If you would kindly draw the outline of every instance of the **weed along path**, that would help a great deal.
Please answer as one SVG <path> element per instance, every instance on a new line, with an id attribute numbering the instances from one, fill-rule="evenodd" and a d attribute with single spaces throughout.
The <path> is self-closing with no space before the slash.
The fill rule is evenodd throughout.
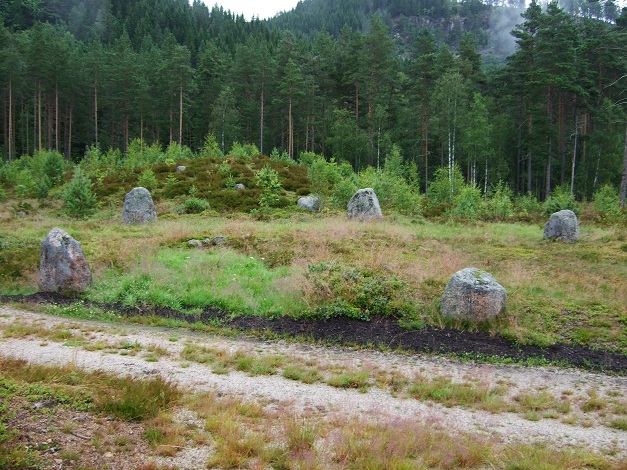
<path id="1" fill-rule="evenodd" d="M 159 376 L 192 392 L 208 391 L 257 403 L 265 409 L 328 420 L 357 416 L 372 422 L 393 422 L 400 419 L 428 423 L 450 433 L 470 433 L 505 443 L 545 443 L 554 448 L 584 447 L 613 460 L 627 459 L 627 377 L 548 367 L 527 367 L 462 363 L 436 357 L 339 348 L 241 338 L 229 338 L 179 329 L 170 329 L 69 319 L 0 306 L 0 357 L 22 359 L 29 363 L 74 367 L 81 370 L 99 371 L 148 379 Z M 186 464 L 173 458 L 164 462 L 186 469 Z"/>

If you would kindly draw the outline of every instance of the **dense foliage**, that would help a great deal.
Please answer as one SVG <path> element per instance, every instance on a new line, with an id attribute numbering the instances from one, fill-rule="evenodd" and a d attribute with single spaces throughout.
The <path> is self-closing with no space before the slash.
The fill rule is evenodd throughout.
<path id="1" fill-rule="evenodd" d="M 389 155 L 401 155 L 406 168 L 399 177 L 413 186 L 419 179 L 424 193 L 443 167 L 451 182 L 457 166 L 464 181 L 486 194 L 502 179 L 515 194 L 529 193 L 545 201 L 558 185 L 579 198 L 589 198 L 606 183 L 618 189 L 625 158 L 627 9 L 620 15 L 614 2 L 569 2 L 569 14 L 553 2 L 544 9 L 535 1 L 516 19 L 514 52 L 501 64 L 479 52 L 498 52 L 494 45 L 496 18 L 515 14 L 517 6 L 477 2 L 379 0 L 342 2 L 342 13 L 330 1 L 308 0 L 270 22 L 248 21 L 220 8 L 183 0 L 43 0 L 36 2 L 3 2 L 0 8 L 0 92 L 3 102 L 2 159 L 55 150 L 74 162 L 96 153 L 121 161 L 148 163 L 168 144 L 167 161 L 190 157 L 197 149 L 211 157 L 253 143 L 262 155 L 275 150 L 293 160 L 302 152 L 313 152 L 339 164 L 348 162 L 358 174 L 369 166 L 382 170 Z M 355 183 L 344 176 L 325 197 L 343 199 Z M 24 191 L 41 194 L 56 183 L 43 180 Z M 460 216 L 470 217 L 475 203 L 458 208 Z M 381 188 L 399 186 L 388 181 L 377 181 Z M 465 190 L 470 201 L 481 193 Z"/>

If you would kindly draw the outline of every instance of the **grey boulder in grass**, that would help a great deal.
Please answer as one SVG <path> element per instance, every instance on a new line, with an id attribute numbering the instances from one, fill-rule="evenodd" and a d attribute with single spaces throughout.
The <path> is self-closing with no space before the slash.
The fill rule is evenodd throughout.
<path id="1" fill-rule="evenodd" d="M 143 224 L 154 221 L 157 217 L 153 201 L 150 192 L 146 189 L 142 187 L 136 187 L 126 194 L 123 207 L 122 216 L 122 220 L 124 224 Z"/>
<path id="2" fill-rule="evenodd" d="M 58 292 L 64 294 L 72 294 L 84 292 L 92 284 L 92 274 L 82 250 L 81 244 L 64 231 L 58 228 L 53 228 L 49 233 L 41 245 L 39 289 L 44 292 Z"/>
<path id="3" fill-rule="evenodd" d="M 349 219 L 366 221 L 373 220 L 381 220 L 383 217 L 378 199 L 372 187 L 359 190 L 353 195 L 348 204 L 347 213 Z"/>
<path id="4" fill-rule="evenodd" d="M 491 274 L 477 268 L 466 268 L 454 274 L 445 289 L 441 301 L 441 312 L 446 317 L 473 321 L 474 322 L 485 321 L 493 318 L 500 314 L 503 310 L 507 296 L 506 291 L 495 279 Z"/>
<path id="5" fill-rule="evenodd" d="M 576 214 L 570 210 L 562 210 L 552 214 L 549 219 L 544 228 L 544 239 L 551 239 L 569 242 L 573 242 L 579 239 L 579 223 Z"/>
<path id="6" fill-rule="evenodd" d="M 315 195 L 311 195 L 303 197 L 298 199 L 297 204 L 299 207 L 303 208 L 312 212 L 319 212 L 321 208 L 321 200 L 319 196 Z"/>

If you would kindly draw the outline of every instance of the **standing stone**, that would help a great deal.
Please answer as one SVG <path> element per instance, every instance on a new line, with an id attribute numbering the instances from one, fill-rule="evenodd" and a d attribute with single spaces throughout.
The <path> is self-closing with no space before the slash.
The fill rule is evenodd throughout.
<path id="1" fill-rule="evenodd" d="M 372 188 L 365 188 L 357 191 L 352 197 L 348 204 L 347 213 L 349 219 L 366 220 L 381 220 L 383 218 L 379 202 L 377 196 Z"/>
<path id="2" fill-rule="evenodd" d="M 491 274 L 476 268 L 466 268 L 454 274 L 445 289 L 441 301 L 441 311 L 444 316 L 448 317 L 473 321 L 484 321 L 495 317 L 501 313 L 504 307 L 507 296 L 506 291 L 495 279 Z"/>
<path id="3" fill-rule="evenodd" d="M 579 224 L 576 214 L 570 210 L 561 210 L 561 211 L 553 213 L 544 228 L 544 239 L 554 239 L 569 242 L 573 242 L 579 239 Z"/>
<path id="4" fill-rule="evenodd" d="M 123 207 L 122 218 L 123 223 L 128 224 L 142 224 L 154 221 L 157 217 L 154 205 L 149 191 L 142 187 L 137 187 L 126 194 Z"/>
<path id="5" fill-rule="evenodd" d="M 299 198 L 297 202 L 298 206 L 313 212 L 319 212 L 321 209 L 321 200 L 319 196 L 315 195 L 311 195 Z"/>
<path id="6" fill-rule="evenodd" d="M 92 282 L 92 274 L 83 253 L 81 244 L 64 231 L 58 228 L 53 228 L 49 233 L 41 245 L 39 290 L 43 292 L 58 292 L 64 294 L 82 293 Z"/>

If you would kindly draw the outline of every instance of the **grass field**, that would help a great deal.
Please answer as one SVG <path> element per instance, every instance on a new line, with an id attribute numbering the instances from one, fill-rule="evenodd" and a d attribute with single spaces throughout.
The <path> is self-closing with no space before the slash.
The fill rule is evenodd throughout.
<path id="1" fill-rule="evenodd" d="M 354 223 L 340 213 L 309 214 L 289 209 L 266 221 L 247 215 L 164 215 L 155 223 L 143 226 L 123 226 L 117 206 L 103 209 L 90 220 L 69 219 L 53 206 L 35 209 L 21 219 L 10 211 L 14 200 L 0 204 L 0 290 L 3 294 L 36 292 L 40 243 L 52 227 L 61 227 L 80 242 L 94 273 L 94 284 L 84 297 L 95 301 L 165 306 L 190 313 L 211 305 L 238 315 L 313 317 L 343 315 L 364 318 L 377 314 L 394 316 L 410 328 L 426 324 L 475 329 L 485 329 L 522 344 L 547 345 L 564 342 L 627 353 L 627 227 L 582 224 L 580 242 L 569 244 L 543 240 L 541 224 L 434 222 L 388 214 L 382 223 Z M 509 293 L 505 314 L 499 319 L 480 326 L 447 322 L 439 315 L 439 300 L 446 284 L 454 272 L 466 267 L 477 267 L 491 272 Z M 225 245 L 191 249 L 187 240 L 226 236 Z"/>

